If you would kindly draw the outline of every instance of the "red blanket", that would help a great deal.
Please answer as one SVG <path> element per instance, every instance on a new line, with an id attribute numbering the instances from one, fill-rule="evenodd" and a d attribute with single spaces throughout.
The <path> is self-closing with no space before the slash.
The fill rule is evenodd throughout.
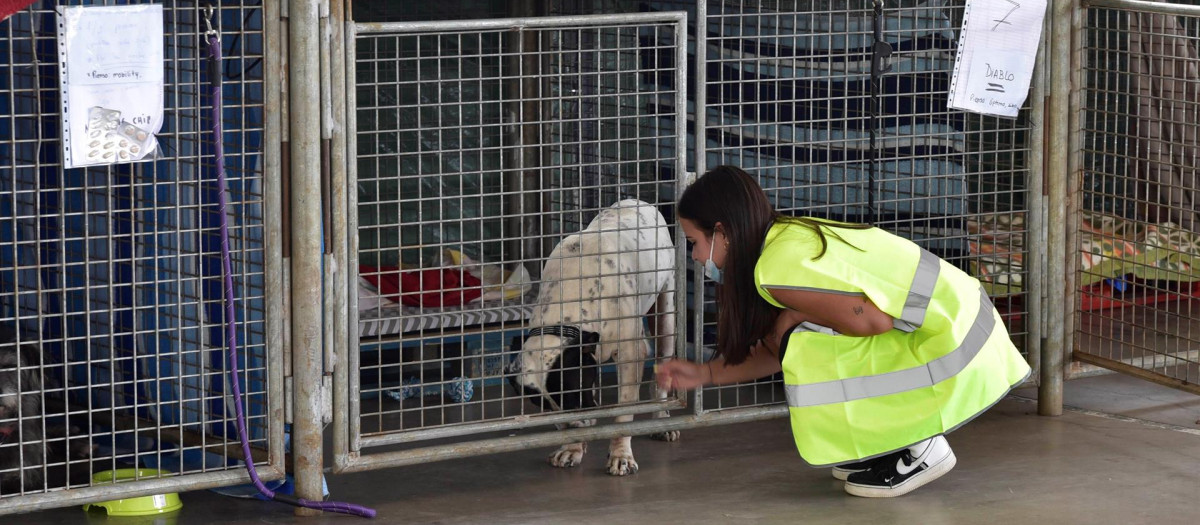
<path id="1" fill-rule="evenodd" d="M 18 11 L 32 4 L 34 0 L 0 0 L 0 21 L 2 21 Z"/>
<path id="2" fill-rule="evenodd" d="M 481 281 L 462 269 L 448 269 L 402 270 L 397 267 L 383 267 L 359 266 L 360 276 L 376 287 L 382 296 L 394 302 L 399 302 L 407 306 L 430 307 L 460 306 L 480 297 L 483 292 Z"/>

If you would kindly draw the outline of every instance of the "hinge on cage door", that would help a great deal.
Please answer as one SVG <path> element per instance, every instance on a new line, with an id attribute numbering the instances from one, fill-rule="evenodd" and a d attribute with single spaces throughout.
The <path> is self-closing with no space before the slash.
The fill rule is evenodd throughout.
<path id="1" fill-rule="evenodd" d="M 321 418 L 323 424 L 328 424 L 332 422 L 333 386 L 333 378 L 331 374 L 327 374 L 322 376 L 320 388 L 318 393 L 320 404 Z M 295 392 L 294 388 L 293 377 L 287 375 L 284 379 L 285 419 L 285 423 L 294 423 L 294 396 Z"/>
<path id="2" fill-rule="evenodd" d="M 322 376 L 320 392 L 321 410 L 323 424 L 329 424 L 333 422 L 332 411 L 333 398 L 332 394 L 333 390 L 333 378 L 332 374 L 326 374 Z"/>
<path id="3" fill-rule="evenodd" d="M 504 121 L 504 128 L 507 134 L 514 134 L 518 133 L 520 121 L 518 114 L 515 112 L 510 110 L 505 112 L 503 117 Z"/>
<path id="4" fill-rule="evenodd" d="M 281 222 L 282 252 L 282 257 L 286 258 L 290 258 L 291 254 L 291 205 L 290 201 L 291 189 L 290 166 L 290 142 L 285 140 L 281 142 L 280 172 L 282 193 L 281 198 L 281 211 L 282 215 Z"/>
<path id="5" fill-rule="evenodd" d="M 321 205 L 322 235 L 322 253 L 329 255 L 333 254 L 332 237 L 332 202 L 331 139 L 322 139 L 320 149 L 320 187 L 322 200 Z"/>
<path id="6" fill-rule="evenodd" d="M 293 400 L 294 398 L 293 377 L 289 375 L 284 378 L 285 423 L 294 423 L 294 404 Z"/>

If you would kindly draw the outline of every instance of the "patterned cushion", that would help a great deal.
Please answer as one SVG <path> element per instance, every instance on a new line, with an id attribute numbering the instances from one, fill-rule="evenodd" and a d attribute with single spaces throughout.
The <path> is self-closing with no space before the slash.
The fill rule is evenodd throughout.
<path id="1" fill-rule="evenodd" d="M 1084 286 L 1109 278 L 1133 276 L 1139 279 L 1189 282 L 1200 281 L 1200 235 L 1180 228 L 1171 223 L 1152 225 L 1137 221 L 1093 212 L 1086 212 L 1082 216 L 1080 238 L 1079 285 Z M 983 282 L 993 296 L 1020 291 L 1023 283 L 1026 226 L 1024 212 L 983 215 L 968 222 L 968 230 L 972 236 L 969 247 L 972 258 L 970 266 L 972 273 Z"/>

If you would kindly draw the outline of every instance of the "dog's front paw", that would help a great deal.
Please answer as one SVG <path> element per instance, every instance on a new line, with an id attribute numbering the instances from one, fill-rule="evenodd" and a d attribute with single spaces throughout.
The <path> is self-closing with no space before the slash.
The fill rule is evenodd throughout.
<path id="1" fill-rule="evenodd" d="M 674 442 L 680 440 L 680 431 L 670 431 L 655 433 L 650 435 L 651 439 L 668 442 Z"/>
<path id="2" fill-rule="evenodd" d="M 552 466 L 560 468 L 567 468 L 574 467 L 580 464 L 586 450 L 586 443 L 577 443 L 575 444 L 564 445 L 549 456 L 548 461 Z"/>
<path id="3" fill-rule="evenodd" d="M 610 454 L 607 466 L 608 474 L 616 476 L 624 476 L 634 474 L 638 471 L 639 467 L 632 454 L 622 454 L 614 455 Z"/>

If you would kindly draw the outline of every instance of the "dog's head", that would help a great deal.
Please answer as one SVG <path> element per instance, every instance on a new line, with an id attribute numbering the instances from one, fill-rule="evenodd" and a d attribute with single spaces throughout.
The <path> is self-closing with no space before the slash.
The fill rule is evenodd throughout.
<path id="1" fill-rule="evenodd" d="M 599 341 L 599 335 L 592 332 L 582 332 L 577 335 L 573 334 L 554 335 L 541 333 L 526 338 L 514 337 L 511 347 L 516 353 L 508 368 L 509 381 L 516 391 L 529 399 L 531 403 L 545 410 L 556 409 L 567 410 L 597 406 L 597 402 L 594 390 L 598 379 L 597 362 L 595 358 L 595 348 Z"/>

